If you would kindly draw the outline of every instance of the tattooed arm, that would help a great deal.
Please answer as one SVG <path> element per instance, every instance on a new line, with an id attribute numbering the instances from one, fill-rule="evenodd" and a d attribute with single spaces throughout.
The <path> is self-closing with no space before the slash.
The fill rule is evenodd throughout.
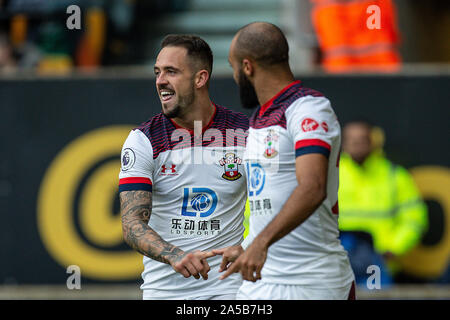
<path id="1" fill-rule="evenodd" d="M 207 275 L 210 269 L 205 259 L 214 255 L 198 251 L 187 253 L 162 239 L 158 233 L 148 226 L 152 208 L 152 193 L 148 191 L 121 191 L 120 195 L 122 226 L 124 239 L 129 246 L 144 255 L 152 259 L 171 265 L 174 270 L 180 273 L 187 278 L 192 275 L 199 280 L 199 273 L 206 281 Z"/>

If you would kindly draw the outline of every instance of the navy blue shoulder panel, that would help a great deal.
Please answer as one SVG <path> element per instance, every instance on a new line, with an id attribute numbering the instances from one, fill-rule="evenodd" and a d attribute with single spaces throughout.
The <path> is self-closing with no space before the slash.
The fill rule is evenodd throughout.
<path id="1" fill-rule="evenodd" d="M 306 96 L 323 97 L 324 95 L 316 90 L 304 87 L 299 83 L 291 87 L 273 101 L 272 105 L 266 109 L 262 116 L 260 113 L 260 107 L 258 107 L 254 114 L 250 117 L 250 127 L 257 129 L 278 125 L 286 129 L 286 124 L 285 111 L 298 99 Z"/>

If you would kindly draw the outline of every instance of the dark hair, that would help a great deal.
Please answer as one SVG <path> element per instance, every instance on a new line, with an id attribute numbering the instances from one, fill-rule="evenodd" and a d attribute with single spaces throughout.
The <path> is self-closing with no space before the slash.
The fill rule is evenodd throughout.
<path id="1" fill-rule="evenodd" d="M 252 58 L 257 62 L 263 65 L 269 66 L 274 65 L 288 63 L 289 59 L 289 46 L 286 37 L 280 28 L 273 24 L 265 22 L 254 22 L 242 27 L 238 32 L 237 45 L 238 55 L 241 58 L 248 56 Z"/>
<path id="2" fill-rule="evenodd" d="M 187 49 L 187 54 L 196 64 L 198 66 L 207 70 L 211 76 L 213 65 L 213 55 L 209 45 L 204 40 L 199 37 L 194 35 L 182 34 L 168 34 L 162 41 L 161 45 L 161 49 L 168 46 L 178 46 Z"/>

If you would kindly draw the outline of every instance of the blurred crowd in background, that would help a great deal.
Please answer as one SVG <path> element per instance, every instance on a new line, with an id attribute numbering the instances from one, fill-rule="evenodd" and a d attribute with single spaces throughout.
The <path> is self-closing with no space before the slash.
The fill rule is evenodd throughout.
<path id="1" fill-rule="evenodd" d="M 103 66 L 132 65 L 144 64 L 149 53 L 142 49 L 149 39 L 148 32 L 155 34 L 145 26 L 158 15 L 177 10 L 177 4 L 184 1 L 170 1 L 86 0 L 0 0 L 0 69 L 11 70 L 15 69 L 34 70 L 41 72 L 62 73 L 70 71 L 74 68 L 95 68 Z M 75 4 L 81 9 L 81 29 L 70 29 L 65 25 L 70 14 L 66 11 L 68 7 Z"/>
<path id="2" fill-rule="evenodd" d="M 243 2 L 234 0 L 227 1 L 211 0 L 0 0 L 0 70 L 30 69 L 42 72 L 65 72 L 78 68 L 90 69 L 107 66 L 152 65 L 160 40 L 166 33 L 195 33 L 209 40 L 216 55 L 216 63 L 220 69 L 233 34 L 239 27 L 256 20 L 264 20 L 278 24 L 288 36 L 294 68 L 305 70 L 320 66 L 327 72 L 380 71 L 394 72 L 406 63 L 450 63 L 450 45 L 447 37 L 450 32 L 450 2 L 445 0 L 415 1 L 411 0 L 345 1 L 303 0 L 252 0 Z M 81 8 L 81 29 L 68 30 L 65 23 L 70 15 L 66 10 L 73 3 Z M 367 10 L 369 4 L 376 3 L 380 11 L 380 27 L 376 29 L 376 10 Z"/>

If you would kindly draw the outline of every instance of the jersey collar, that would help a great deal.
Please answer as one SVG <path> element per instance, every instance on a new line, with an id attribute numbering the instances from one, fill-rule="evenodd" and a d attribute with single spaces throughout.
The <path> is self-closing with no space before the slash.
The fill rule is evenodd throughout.
<path id="1" fill-rule="evenodd" d="M 213 102 L 211 102 L 214 107 L 214 112 L 208 124 L 202 128 L 202 134 L 209 128 L 210 128 L 213 123 L 217 113 L 217 107 L 215 103 Z M 168 118 L 173 125 L 174 125 L 176 129 L 183 129 L 187 130 L 192 136 L 194 134 L 194 130 L 182 127 L 183 126 L 180 126 L 174 121 L 170 118 Z"/>

